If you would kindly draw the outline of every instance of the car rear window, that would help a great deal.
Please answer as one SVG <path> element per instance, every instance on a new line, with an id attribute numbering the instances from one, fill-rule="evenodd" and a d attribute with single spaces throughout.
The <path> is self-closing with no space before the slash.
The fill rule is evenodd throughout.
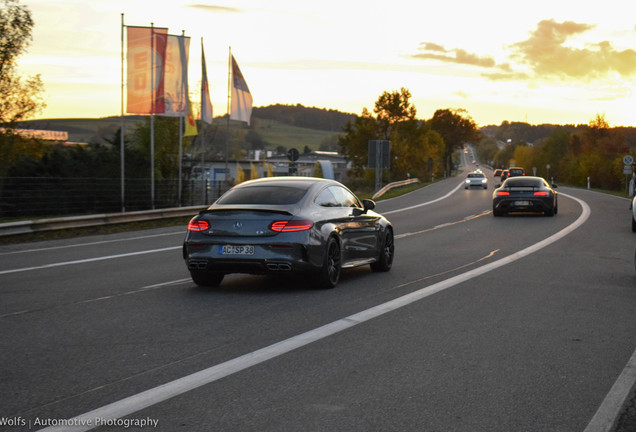
<path id="1" fill-rule="evenodd" d="M 539 188 L 543 186 L 543 183 L 539 180 L 535 180 L 524 178 L 510 178 L 506 183 L 506 187 L 522 187 Z"/>
<path id="2" fill-rule="evenodd" d="M 306 193 L 307 189 L 285 186 L 276 186 L 269 185 L 265 186 L 257 186 L 241 187 L 233 189 L 227 192 L 215 202 L 218 204 L 229 205 L 243 204 L 248 205 L 287 205 L 294 204 L 300 201 Z"/>

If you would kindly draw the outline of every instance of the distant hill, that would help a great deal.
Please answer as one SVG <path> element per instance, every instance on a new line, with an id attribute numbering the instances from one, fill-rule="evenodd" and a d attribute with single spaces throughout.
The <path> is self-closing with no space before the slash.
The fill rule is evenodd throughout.
<path id="1" fill-rule="evenodd" d="M 322 142 L 330 137 L 343 133 L 344 126 L 355 119 L 355 115 L 331 109 L 324 109 L 299 105 L 285 105 L 277 104 L 261 107 L 254 107 L 252 113 L 252 129 L 259 133 L 269 146 L 298 147 L 303 148 L 307 146 L 313 150 L 318 149 Z M 119 129 L 121 120 L 119 116 L 85 119 L 46 119 L 26 121 L 19 125 L 23 128 L 62 131 L 68 132 L 70 142 L 91 142 L 104 143 L 111 141 Z M 558 128 L 564 128 L 570 132 L 579 131 L 587 125 L 559 125 L 551 124 L 533 125 L 521 122 L 504 122 L 499 125 L 490 125 L 479 128 L 483 133 L 504 141 L 509 139 L 515 142 L 533 142 L 549 136 Z M 618 127 L 619 132 L 624 136 L 627 144 L 633 148 L 636 146 L 636 128 L 626 127 Z M 125 118 L 125 126 L 128 131 L 133 130 L 136 123 L 142 120 L 144 116 L 128 114 Z M 213 125 L 224 128 L 226 116 L 215 118 Z M 238 128 L 246 128 L 244 122 Z"/>
<path id="2" fill-rule="evenodd" d="M 505 141 L 510 140 L 515 143 L 520 142 L 533 143 L 550 136 L 555 130 L 560 129 L 564 130 L 570 133 L 581 132 L 585 130 L 588 126 L 584 124 L 574 125 L 563 125 L 549 124 L 533 125 L 521 122 L 511 122 L 503 121 L 500 126 L 490 125 L 479 128 L 486 135 L 491 136 L 501 141 Z M 636 147 L 636 128 L 619 126 L 612 128 L 625 138 L 625 143 L 632 148 Z"/>
<path id="3" fill-rule="evenodd" d="M 354 120 L 355 115 L 331 109 L 321 109 L 313 107 L 309 108 L 299 104 L 295 105 L 285 105 L 277 104 L 264 107 L 254 107 L 251 115 L 255 118 L 274 120 L 287 125 L 311 129 L 340 133 L 347 122 Z"/>
<path id="4" fill-rule="evenodd" d="M 286 145 L 290 141 L 295 141 L 303 129 L 310 129 L 315 132 L 307 131 L 307 135 L 316 135 L 323 138 L 325 135 L 342 133 L 344 125 L 355 118 L 355 114 L 343 113 L 336 110 L 305 107 L 299 104 L 295 105 L 285 105 L 277 104 L 263 107 L 254 107 L 252 113 L 253 123 L 258 123 L 258 119 L 264 120 L 263 124 L 270 128 L 276 124 L 292 126 L 293 134 L 288 137 L 279 137 L 282 145 Z M 87 143 L 92 142 L 105 143 L 104 137 L 110 141 L 120 128 L 121 119 L 118 115 L 113 117 L 95 118 L 45 119 L 25 121 L 20 124 L 21 128 L 61 131 L 66 131 L 69 135 L 69 142 Z M 145 116 L 135 115 L 124 115 L 126 129 L 130 130 Z M 214 119 L 217 124 L 223 124 L 225 116 Z M 278 141 L 272 143 L 279 145 Z"/>
<path id="5" fill-rule="evenodd" d="M 117 133 L 121 126 L 121 117 L 117 116 L 112 117 L 96 118 L 43 119 L 27 121 L 20 123 L 20 127 L 25 128 L 58 131 L 66 131 L 69 135 L 68 142 L 83 143 L 96 142 L 105 143 L 104 138 L 110 139 Z M 125 125 L 124 128 L 131 128 L 144 117 L 143 116 L 136 116 L 124 116 Z"/>

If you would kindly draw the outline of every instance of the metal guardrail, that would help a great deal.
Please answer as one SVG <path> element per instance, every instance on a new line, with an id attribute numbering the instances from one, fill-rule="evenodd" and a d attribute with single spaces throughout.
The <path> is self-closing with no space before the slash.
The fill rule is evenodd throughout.
<path id="1" fill-rule="evenodd" d="M 130 212 L 99 214 L 90 215 L 20 221 L 4 223 L 0 223 L 0 238 L 7 236 L 64 229 L 81 228 L 113 224 L 145 221 L 194 215 L 209 206 L 191 206 L 183 207 Z M 386 185 L 371 197 L 375 199 L 392 189 L 407 186 L 413 184 L 420 183 L 418 178 L 394 182 Z"/>
<path id="2" fill-rule="evenodd" d="M 385 193 L 392 189 L 407 186 L 413 184 L 420 183 L 420 181 L 418 178 L 406 180 L 390 183 L 382 188 L 372 196 L 372 199 L 376 199 L 381 196 Z"/>
<path id="3" fill-rule="evenodd" d="M 208 207 L 206 206 L 192 206 L 184 207 L 141 211 L 77 216 L 57 218 L 20 221 L 4 223 L 0 223 L 0 237 L 54 230 L 76 228 L 82 228 L 94 226 L 123 223 L 144 221 L 187 216 L 193 216 L 199 211 Z"/>

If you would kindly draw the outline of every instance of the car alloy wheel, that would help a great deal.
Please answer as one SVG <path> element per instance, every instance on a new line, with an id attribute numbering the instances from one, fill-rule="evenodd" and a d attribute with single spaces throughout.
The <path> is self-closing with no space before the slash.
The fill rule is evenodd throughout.
<path id="1" fill-rule="evenodd" d="M 339 280 L 341 271 L 341 249 L 338 240 L 334 237 L 330 237 L 327 242 L 325 256 L 323 261 L 323 265 L 320 271 L 320 276 L 318 279 L 319 286 L 322 288 L 334 288 L 337 284 Z"/>
<path id="2" fill-rule="evenodd" d="M 386 272 L 391 269 L 394 256 L 394 239 L 393 234 L 389 229 L 385 235 L 378 261 L 375 262 L 370 265 L 372 271 L 379 272 Z"/>

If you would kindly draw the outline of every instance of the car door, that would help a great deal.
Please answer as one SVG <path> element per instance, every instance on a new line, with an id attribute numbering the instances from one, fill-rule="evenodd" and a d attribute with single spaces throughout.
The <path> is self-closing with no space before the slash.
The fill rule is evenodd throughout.
<path id="1" fill-rule="evenodd" d="M 361 204 L 357 197 L 343 187 L 339 186 L 330 186 L 329 189 L 334 196 L 338 204 L 345 212 L 346 218 L 340 221 L 341 236 L 343 244 L 343 264 L 357 260 L 373 258 L 377 256 L 378 246 L 379 217 L 374 212 L 373 214 L 363 213 Z"/>

